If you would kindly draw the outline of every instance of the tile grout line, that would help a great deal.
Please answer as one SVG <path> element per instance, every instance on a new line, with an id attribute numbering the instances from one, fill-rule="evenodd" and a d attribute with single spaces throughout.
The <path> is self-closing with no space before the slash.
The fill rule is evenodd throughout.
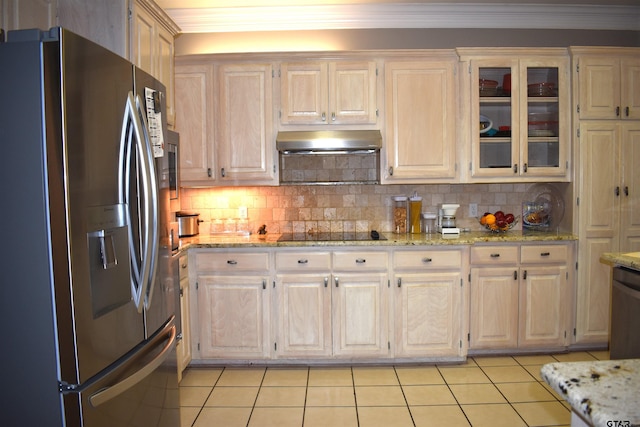
<path id="1" fill-rule="evenodd" d="M 412 423 L 414 427 L 416 427 L 416 425 L 415 420 L 411 411 L 411 409 L 407 399 L 403 385 L 400 379 L 395 365 L 393 365 L 393 369 L 397 380 L 399 385 L 408 411 L 411 418 Z"/>
<path id="2" fill-rule="evenodd" d="M 262 378 L 258 387 L 258 390 L 252 406 L 251 409 L 248 420 L 247 421 L 247 426 L 245 427 L 249 427 L 250 422 L 254 412 L 256 404 L 266 376 L 267 370 L 269 368 L 265 368 L 263 374 Z"/>
<path id="3" fill-rule="evenodd" d="M 447 388 L 453 397 L 459 409 L 460 410 L 467 421 L 468 425 L 472 427 L 472 424 L 468 417 L 468 416 L 462 407 L 458 399 L 451 388 L 449 383 L 444 376 L 441 371 L 439 366 L 436 364 L 436 368 L 439 374 L 447 387 Z M 475 364 L 475 359 L 474 362 Z"/>

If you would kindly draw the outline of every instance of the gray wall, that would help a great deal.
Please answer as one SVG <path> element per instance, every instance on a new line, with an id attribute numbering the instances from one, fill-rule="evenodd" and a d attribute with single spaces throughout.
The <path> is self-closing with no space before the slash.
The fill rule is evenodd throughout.
<path id="1" fill-rule="evenodd" d="M 214 53 L 331 50 L 407 49 L 448 48 L 461 47 L 557 47 L 580 46 L 609 46 L 640 47 L 640 31 L 571 30 L 493 29 L 360 29 L 356 30 L 344 30 L 223 33 L 190 33 L 180 35 L 176 40 L 176 55 Z"/>

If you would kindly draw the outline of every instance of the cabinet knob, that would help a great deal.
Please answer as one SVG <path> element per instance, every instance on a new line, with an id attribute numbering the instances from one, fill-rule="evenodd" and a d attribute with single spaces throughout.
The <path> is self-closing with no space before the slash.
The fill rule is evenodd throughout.
<path id="1" fill-rule="evenodd" d="M 232 265 L 236 265 L 239 263 L 235 260 L 227 260 L 227 264 Z"/>
<path id="2" fill-rule="evenodd" d="M 514 164 L 513 168 L 513 172 L 517 174 L 518 172 L 518 167 L 517 163 L 515 164 Z"/>
<path id="3" fill-rule="evenodd" d="M 388 170 L 390 176 L 393 176 L 393 168 L 391 165 Z"/>
<path id="4" fill-rule="evenodd" d="M 624 187 L 624 192 L 625 196 L 629 196 L 629 187 L 627 186 Z"/>
<path id="5" fill-rule="evenodd" d="M 616 117 L 619 117 L 620 115 L 620 106 L 617 106 L 616 109 Z"/>
<path id="6" fill-rule="evenodd" d="M 626 117 L 629 117 L 630 113 L 630 108 L 627 106 L 625 109 L 625 113 Z"/>
<path id="7" fill-rule="evenodd" d="M 397 281 L 397 287 L 400 288 L 401 286 L 401 278 L 398 278 Z"/>
<path id="8" fill-rule="evenodd" d="M 432 258 L 424 257 L 426 258 L 422 258 L 422 262 L 424 263 L 428 263 L 432 262 Z"/>
<path id="9" fill-rule="evenodd" d="M 336 116 L 335 112 L 332 112 L 331 116 L 331 120 L 333 121 L 336 121 Z"/>
<path id="10" fill-rule="evenodd" d="M 490 254 L 491 259 L 492 258 L 496 258 L 500 257 L 500 254 L 498 253 L 494 253 Z"/>
<path id="11" fill-rule="evenodd" d="M 221 169 L 221 177 L 225 178 L 224 177 L 226 176 L 226 172 L 224 167 L 222 168 Z"/>
<path id="12" fill-rule="evenodd" d="M 321 116 L 321 119 L 323 122 L 326 121 L 326 114 L 324 111 Z"/>
<path id="13" fill-rule="evenodd" d="M 306 259 L 300 259 L 296 262 L 298 262 L 298 264 L 307 264 L 308 262 L 308 260 Z"/>
<path id="14" fill-rule="evenodd" d="M 339 287 L 339 279 L 340 278 L 336 277 L 334 279 L 335 286 L 336 288 Z"/>
<path id="15" fill-rule="evenodd" d="M 364 264 L 366 263 L 366 259 L 360 258 L 359 258 L 354 261 L 358 264 Z"/>

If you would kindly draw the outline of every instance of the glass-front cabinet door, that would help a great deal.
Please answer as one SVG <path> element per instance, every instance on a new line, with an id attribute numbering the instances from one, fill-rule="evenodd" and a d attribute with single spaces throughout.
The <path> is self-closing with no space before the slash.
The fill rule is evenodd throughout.
<path id="1" fill-rule="evenodd" d="M 566 54 L 562 56 L 524 57 L 506 54 L 471 58 L 469 62 L 471 101 L 471 161 L 470 168 L 471 180 L 490 178 L 511 178 L 515 181 L 535 180 L 543 178 L 553 181 L 564 181 L 569 179 L 570 111 L 569 60 Z"/>

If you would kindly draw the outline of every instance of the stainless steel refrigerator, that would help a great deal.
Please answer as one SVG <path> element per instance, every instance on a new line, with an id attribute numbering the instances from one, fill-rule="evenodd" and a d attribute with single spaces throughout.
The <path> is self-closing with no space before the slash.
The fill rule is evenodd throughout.
<path id="1" fill-rule="evenodd" d="M 10 32 L 6 43 L 0 43 L 0 167 L 3 186 L 0 320 L 3 328 L 1 357 L 3 386 L 0 397 L 2 426 L 179 426 L 179 408 L 175 348 L 178 291 L 177 260 L 171 244 L 172 194 L 165 171 L 167 129 L 163 114 L 165 88 L 160 83 L 119 56 L 60 27 L 45 31 L 33 30 Z"/>

